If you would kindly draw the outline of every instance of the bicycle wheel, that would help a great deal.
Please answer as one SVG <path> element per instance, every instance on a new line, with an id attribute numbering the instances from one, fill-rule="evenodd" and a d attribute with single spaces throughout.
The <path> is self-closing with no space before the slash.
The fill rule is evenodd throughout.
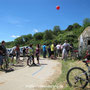
<path id="1" fill-rule="evenodd" d="M 87 86 L 88 82 L 88 76 L 86 71 L 79 67 L 76 67 L 72 68 L 68 71 L 67 76 L 67 81 L 69 85 L 69 86 L 79 88 L 85 88 Z"/>
<path id="2" fill-rule="evenodd" d="M 32 56 L 28 57 L 27 64 L 28 66 L 32 65 L 32 57 L 30 57 Z"/>

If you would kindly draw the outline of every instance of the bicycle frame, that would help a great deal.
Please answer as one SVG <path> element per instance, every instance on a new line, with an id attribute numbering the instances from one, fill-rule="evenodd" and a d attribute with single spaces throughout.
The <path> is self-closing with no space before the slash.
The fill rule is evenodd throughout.
<path id="1" fill-rule="evenodd" d="M 88 81 L 90 84 L 90 67 L 87 62 L 88 61 L 83 61 L 85 64 L 88 70 L 87 72 L 86 70 L 86 72 L 88 76 Z"/>

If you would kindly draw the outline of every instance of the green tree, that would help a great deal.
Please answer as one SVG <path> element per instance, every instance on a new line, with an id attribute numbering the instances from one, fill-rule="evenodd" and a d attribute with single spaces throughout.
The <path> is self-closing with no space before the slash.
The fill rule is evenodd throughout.
<path id="1" fill-rule="evenodd" d="M 18 43 L 20 45 L 24 44 L 23 37 L 21 37 L 23 36 L 19 37 L 14 40 L 16 46 Z"/>
<path id="2" fill-rule="evenodd" d="M 50 30 L 46 30 L 44 33 L 44 37 L 43 35 L 44 40 L 52 40 L 54 37 L 53 32 Z"/>
<path id="3" fill-rule="evenodd" d="M 32 34 L 27 34 L 29 35 L 23 35 L 21 36 L 24 41 L 26 42 L 32 39 L 32 37 L 33 39 Z"/>
<path id="4" fill-rule="evenodd" d="M 85 18 L 83 21 L 83 25 L 86 29 L 87 26 L 90 26 L 90 18 Z"/>
<path id="5" fill-rule="evenodd" d="M 68 31 L 72 31 L 73 29 L 73 25 L 69 25 L 67 29 L 65 30 Z"/>
<path id="6" fill-rule="evenodd" d="M 43 38 L 43 33 L 39 32 L 40 33 L 35 33 L 33 37 L 34 38 L 36 39 L 34 40 L 42 40 Z"/>
<path id="7" fill-rule="evenodd" d="M 77 23 L 74 23 L 73 26 L 74 29 L 80 28 L 82 26 Z"/>
<path id="8" fill-rule="evenodd" d="M 54 26 L 53 31 L 54 35 L 58 35 L 60 32 L 60 27 L 58 26 Z"/>

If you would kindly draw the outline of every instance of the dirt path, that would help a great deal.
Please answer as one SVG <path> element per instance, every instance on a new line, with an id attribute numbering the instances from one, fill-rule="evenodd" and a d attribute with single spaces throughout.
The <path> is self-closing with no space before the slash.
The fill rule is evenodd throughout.
<path id="1" fill-rule="evenodd" d="M 58 75 L 55 76 L 60 75 L 61 71 L 60 69 L 61 65 L 57 60 L 50 60 L 41 58 L 40 61 L 41 65 L 40 66 L 30 67 L 27 66 L 13 72 L 0 74 L 0 90 L 37 90 L 37 88 L 43 88 L 41 87 L 45 86 L 45 85 L 48 81 L 49 83 L 52 82 L 52 81 L 55 77 L 52 79 L 51 79 L 52 77 L 55 73 Z M 57 73 L 57 69 L 59 69 L 60 73 L 59 71 L 58 74 Z"/>

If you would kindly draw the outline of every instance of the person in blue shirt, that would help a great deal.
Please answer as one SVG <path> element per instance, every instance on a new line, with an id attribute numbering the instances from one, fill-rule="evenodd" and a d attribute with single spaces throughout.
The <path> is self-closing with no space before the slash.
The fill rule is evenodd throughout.
<path id="1" fill-rule="evenodd" d="M 46 58 L 46 45 L 45 44 L 42 46 L 43 50 L 43 58 Z"/>

